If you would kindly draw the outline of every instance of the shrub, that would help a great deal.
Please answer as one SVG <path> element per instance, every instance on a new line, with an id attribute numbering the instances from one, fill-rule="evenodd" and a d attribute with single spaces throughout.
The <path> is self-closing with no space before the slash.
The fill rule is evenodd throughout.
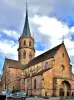
<path id="1" fill-rule="evenodd" d="M 13 88 L 12 93 L 18 92 L 21 91 L 17 88 Z"/>

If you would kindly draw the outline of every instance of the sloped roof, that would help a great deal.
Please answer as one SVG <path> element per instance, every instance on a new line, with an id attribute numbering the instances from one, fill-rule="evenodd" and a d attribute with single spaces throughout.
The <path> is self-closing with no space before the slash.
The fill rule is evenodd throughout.
<path id="1" fill-rule="evenodd" d="M 33 59 L 24 67 L 25 69 L 38 63 L 46 60 L 54 57 L 56 53 L 61 46 L 62 45 L 64 45 L 64 43 L 61 43 L 61 44 L 49 50 L 38 56 Z"/>
<path id="2" fill-rule="evenodd" d="M 27 65 L 23 66 L 24 68 L 25 69 L 30 67 L 36 64 L 49 59 L 54 57 L 59 48 L 63 45 L 65 44 L 63 43 L 61 43 L 61 44 L 51 49 L 36 57 L 30 61 Z M 6 58 L 5 59 L 6 64 L 7 63 L 9 68 L 21 69 L 20 68 L 21 65 L 19 61 Z"/>
<path id="3" fill-rule="evenodd" d="M 9 68 L 13 68 L 18 69 L 20 68 L 20 62 L 19 61 L 6 58 L 5 57 L 5 62 L 6 62 Z"/>

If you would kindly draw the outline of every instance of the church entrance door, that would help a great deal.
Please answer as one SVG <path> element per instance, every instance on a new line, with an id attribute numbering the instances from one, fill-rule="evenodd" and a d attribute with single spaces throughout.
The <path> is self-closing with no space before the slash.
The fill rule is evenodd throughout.
<path id="1" fill-rule="evenodd" d="M 70 96 L 71 94 L 71 86 L 69 82 L 67 81 L 62 81 L 61 85 L 62 83 L 62 88 L 64 96 Z"/>

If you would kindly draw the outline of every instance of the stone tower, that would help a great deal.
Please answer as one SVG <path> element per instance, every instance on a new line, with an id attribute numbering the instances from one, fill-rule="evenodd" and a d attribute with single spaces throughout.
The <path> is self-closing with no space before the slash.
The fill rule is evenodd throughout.
<path id="1" fill-rule="evenodd" d="M 35 57 L 35 53 L 34 44 L 34 39 L 31 35 L 29 26 L 28 17 L 28 10 L 26 5 L 26 13 L 25 22 L 22 34 L 19 39 L 19 43 L 18 54 L 18 59 L 22 65 L 26 64 Z"/>

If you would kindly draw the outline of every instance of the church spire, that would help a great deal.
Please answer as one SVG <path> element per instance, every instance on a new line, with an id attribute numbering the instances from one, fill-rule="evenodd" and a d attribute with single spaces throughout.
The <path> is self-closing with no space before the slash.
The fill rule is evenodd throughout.
<path id="1" fill-rule="evenodd" d="M 25 22 L 22 34 L 22 36 L 29 36 L 30 38 L 31 35 L 29 26 L 28 17 L 28 13 L 27 2 L 26 4 L 26 13 Z"/>

